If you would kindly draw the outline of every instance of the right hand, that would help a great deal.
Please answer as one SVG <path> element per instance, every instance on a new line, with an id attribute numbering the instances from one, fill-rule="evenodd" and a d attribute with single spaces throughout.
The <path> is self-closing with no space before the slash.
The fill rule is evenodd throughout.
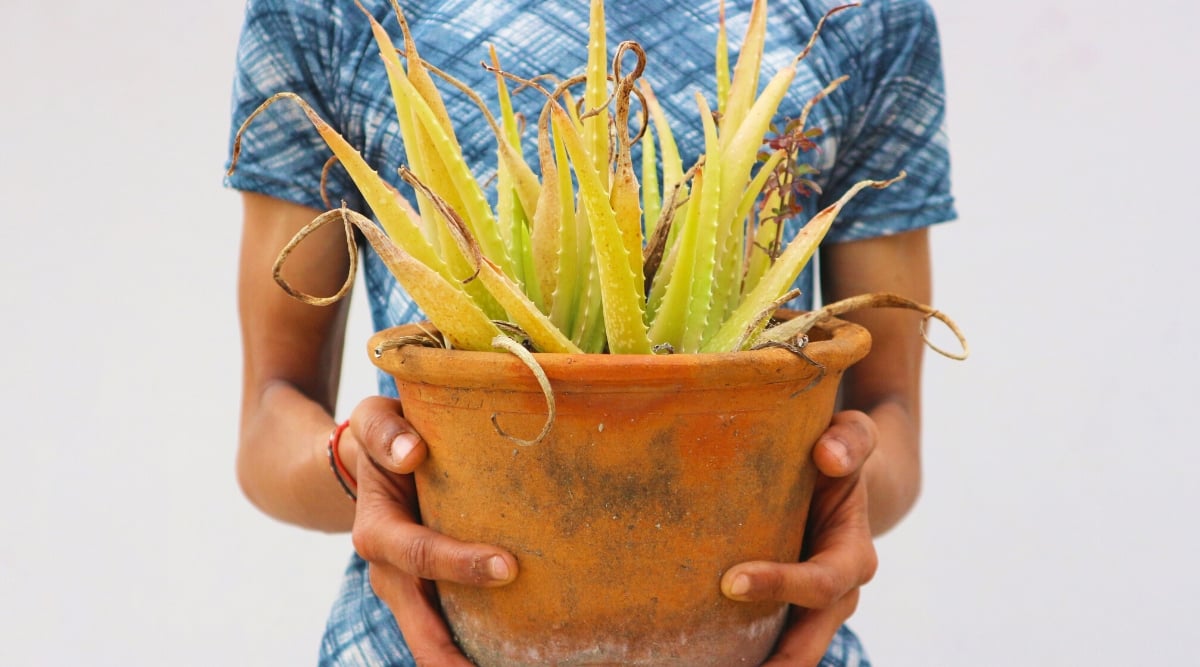
<path id="1" fill-rule="evenodd" d="M 494 546 L 460 542 L 421 525 L 412 471 L 426 458 L 427 450 L 424 442 L 402 415 L 399 401 L 393 399 L 374 397 L 362 401 L 352 413 L 350 433 L 359 450 L 356 464 L 358 495 L 352 538 L 356 551 L 369 565 L 369 578 L 375 592 L 391 610 L 418 666 L 458 665 L 465 667 L 471 665 L 455 644 L 439 609 L 434 580 L 489 587 L 506 585 L 518 575 L 516 557 Z"/>

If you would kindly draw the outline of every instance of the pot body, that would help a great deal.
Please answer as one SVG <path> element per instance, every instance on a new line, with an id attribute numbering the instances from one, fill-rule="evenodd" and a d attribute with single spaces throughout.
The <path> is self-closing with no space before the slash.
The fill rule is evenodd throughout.
<path id="1" fill-rule="evenodd" d="M 421 517 L 429 527 L 462 540 L 493 544 L 509 550 L 519 561 L 519 576 L 504 588 L 481 588 L 438 582 L 443 611 L 461 648 L 477 665 L 755 665 L 769 654 L 786 618 L 787 604 L 731 602 L 720 593 L 719 581 L 726 568 L 748 560 L 795 561 L 799 556 L 815 473 L 809 457 L 813 443 L 829 424 L 842 371 L 867 353 L 871 340 L 863 328 L 836 320 L 815 331 L 805 352 L 825 370 L 782 348 L 718 355 L 536 355 L 554 390 L 557 414 L 547 438 L 525 447 L 504 434 L 533 439 L 546 421 L 547 403 L 531 372 L 514 355 L 405 346 L 384 352 L 374 363 L 395 377 L 406 416 L 426 441 L 430 456 L 416 474 Z M 376 335 L 370 347 L 418 331 L 402 326 Z"/>

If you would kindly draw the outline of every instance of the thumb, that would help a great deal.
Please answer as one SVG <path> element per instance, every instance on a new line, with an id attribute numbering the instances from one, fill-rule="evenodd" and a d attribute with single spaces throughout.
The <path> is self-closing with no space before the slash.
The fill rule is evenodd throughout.
<path id="1" fill-rule="evenodd" d="M 364 400 L 357 405 L 350 417 L 352 431 L 362 450 L 374 462 L 383 469 L 400 474 L 409 474 L 424 461 L 427 451 L 424 441 L 407 420 L 403 417 L 400 401 L 385 397 L 372 397 Z"/>

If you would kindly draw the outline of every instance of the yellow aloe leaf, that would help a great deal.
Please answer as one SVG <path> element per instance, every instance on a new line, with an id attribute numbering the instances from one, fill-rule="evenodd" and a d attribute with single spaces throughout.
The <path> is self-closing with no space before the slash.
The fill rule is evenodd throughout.
<path id="1" fill-rule="evenodd" d="M 697 93 L 696 98 L 704 128 L 706 147 L 705 176 L 702 190 L 694 190 L 699 195 L 697 223 L 694 236 L 695 249 L 690 294 L 688 301 L 687 318 L 679 351 L 684 353 L 697 352 L 703 340 L 709 318 L 723 316 L 723 311 L 714 315 L 712 311 L 714 296 L 714 274 L 719 260 L 718 252 L 721 245 L 718 216 L 721 198 L 721 161 L 719 157 L 719 140 L 714 119 L 707 102 L 701 94 Z"/>
<path id="2" fill-rule="evenodd" d="M 730 140 L 728 133 L 723 135 L 721 156 L 725 167 L 723 174 L 722 220 L 732 220 L 741 202 L 741 197 L 770 125 L 796 73 L 796 66 L 794 62 L 775 75 L 755 102 Z"/>
<path id="3" fill-rule="evenodd" d="M 749 218 L 770 176 L 786 156 L 786 151 L 778 150 L 773 152 L 759 168 L 754 177 L 744 190 L 734 218 L 741 226 L 739 235 L 743 244 L 747 236 L 752 237 L 748 246 L 741 248 L 741 261 L 739 267 L 742 282 L 739 290 L 728 290 L 728 300 L 725 305 L 726 316 L 741 302 L 741 295 L 748 293 L 756 284 L 770 262 L 770 258 L 764 249 L 774 240 L 773 234 L 760 220 L 756 225 Z M 774 210 L 778 205 L 778 196 L 774 193 L 768 193 L 768 199 L 762 210 Z M 769 204 L 772 196 L 776 204 Z"/>
<path id="4" fill-rule="evenodd" d="M 528 213 L 536 209 L 539 187 L 537 176 L 522 156 L 518 131 L 514 114 L 509 104 L 501 125 L 481 97 L 464 82 L 427 62 L 422 62 L 423 69 L 435 74 L 450 84 L 473 102 L 480 111 L 497 141 L 499 161 L 499 167 L 509 170 L 520 202 Z M 498 60 L 494 59 L 492 67 L 500 84 L 502 108 L 507 98 L 507 88 L 503 84 L 505 75 L 499 67 Z M 451 128 L 447 133 L 451 140 L 458 144 Z"/>
<path id="5" fill-rule="evenodd" d="M 404 72 L 385 59 L 385 65 L 401 105 L 411 109 L 416 114 L 446 169 L 450 186 L 459 196 L 465 221 L 474 237 L 478 239 L 486 255 L 491 258 L 509 275 L 513 275 L 513 265 L 498 231 L 496 222 L 489 205 L 478 183 L 469 169 L 457 144 L 443 129 L 428 104 L 419 96 Z M 439 188 L 438 192 L 446 197 L 447 192 Z"/>
<path id="6" fill-rule="evenodd" d="M 564 206 L 568 196 L 575 205 L 571 218 L 575 224 L 574 234 L 577 262 L 572 270 L 579 272 L 578 295 L 578 311 L 574 316 L 571 338 L 587 352 L 603 352 L 605 338 L 601 278 L 593 247 L 591 227 L 586 209 L 573 190 L 568 194 L 564 194 Z M 570 121 L 570 126 L 579 136 L 583 136 L 584 124 L 568 89 L 562 94 L 566 104 L 566 116 Z M 562 114 L 554 114 L 553 122 L 556 134 L 563 130 L 558 128 L 558 124 L 565 124 Z M 603 177 L 606 173 L 606 167 L 599 172 Z M 581 268 L 586 261 L 587 272 Z M 564 211 L 564 225 L 568 214 Z M 559 164 L 567 165 L 565 158 Z M 601 178 L 606 187 L 608 180 Z M 560 170 L 563 175 L 570 170 Z"/>
<path id="7" fill-rule="evenodd" d="M 732 139 L 749 110 L 757 92 L 759 75 L 766 33 L 767 15 L 767 0 L 754 0 L 751 10 L 749 22 L 734 71 L 721 121 L 722 140 L 723 144 Z"/>
<path id="8" fill-rule="evenodd" d="M 377 47 L 386 66 L 406 152 L 411 167 L 423 181 L 450 200 L 451 205 L 460 210 L 464 207 L 453 179 L 441 156 L 448 151 L 461 154 L 443 102 L 420 58 L 406 20 L 400 8 L 392 2 L 404 35 L 410 78 L 405 75 L 400 58 L 390 36 L 380 23 L 359 3 L 359 8 L 368 18 Z M 465 259 L 442 225 L 436 224 L 436 215 L 431 204 L 422 194 L 418 193 L 418 205 L 421 211 L 425 233 L 436 239 L 447 266 L 444 275 L 449 278 L 463 277 L 470 272 Z M 436 118 L 442 134 L 449 136 L 453 148 L 438 145 L 422 121 L 416 105 L 406 102 L 415 90 L 424 102 L 422 106 L 430 112 L 427 117 Z M 496 318 L 500 315 L 499 306 L 480 285 L 468 285 L 467 290 L 487 313 Z"/>
<path id="9" fill-rule="evenodd" d="M 536 174 L 523 157 L 521 149 L 520 132 L 507 85 L 494 46 L 488 46 L 497 83 L 502 125 L 498 124 L 482 100 L 465 84 L 439 70 L 438 73 L 458 88 L 468 94 L 480 109 L 493 132 L 498 143 L 499 168 L 508 171 L 519 202 L 528 217 L 532 217 L 536 210 L 541 187 Z"/>
<path id="10" fill-rule="evenodd" d="M 532 264 L 527 245 L 521 240 L 530 237 L 529 224 L 536 211 L 542 190 L 536 175 L 523 158 L 519 127 L 506 80 L 502 74 L 499 60 L 494 45 L 489 45 L 489 54 L 494 68 L 501 114 L 502 132 L 497 132 L 499 158 L 498 171 L 510 182 L 507 189 L 511 188 L 516 200 L 508 205 L 518 207 L 513 209 L 513 224 L 522 223 L 523 229 L 513 226 L 509 228 L 509 239 L 514 262 L 519 269 L 526 264 Z M 527 288 L 540 293 L 540 286 L 531 274 L 521 269 Z M 481 107 L 487 117 L 491 116 L 485 107 Z M 533 300 L 540 302 L 539 296 Z"/>
<path id="11" fill-rule="evenodd" d="M 401 205 L 402 195 L 367 164 L 358 151 L 320 117 L 303 98 L 291 92 L 281 92 L 272 96 L 257 108 L 243 123 L 236 136 L 230 172 L 234 170 L 240 150 L 241 137 L 245 130 L 256 117 L 275 102 L 285 99 L 297 104 L 354 181 L 365 201 L 372 209 L 388 233 L 405 251 L 443 276 L 449 277 L 446 265 L 423 234 L 420 225 L 410 217 L 411 208 Z"/>
<path id="12" fill-rule="evenodd" d="M 644 230 L 647 235 L 652 234 L 656 225 L 661 211 L 662 195 L 659 189 L 657 159 L 654 137 L 653 133 L 648 127 L 641 140 L 642 150 L 642 178 L 641 187 L 642 191 Z"/>
<path id="13" fill-rule="evenodd" d="M 680 245 L 676 243 L 665 248 L 659 268 L 653 277 L 647 298 L 647 320 L 651 325 L 651 336 L 652 342 L 661 342 L 659 338 L 654 335 L 654 325 L 658 320 L 658 313 L 665 295 L 670 279 L 675 275 Z M 676 213 L 686 222 L 688 207 L 685 203 Z"/>
<path id="14" fill-rule="evenodd" d="M 753 231 L 754 239 L 752 246 L 748 249 L 746 268 L 746 274 L 741 291 L 743 295 L 748 294 L 756 287 L 760 279 L 773 262 L 771 253 L 781 252 L 776 246 L 780 243 L 783 221 L 774 214 L 780 206 L 780 198 L 776 192 L 770 192 L 763 200 L 756 226 Z"/>
<path id="15" fill-rule="evenodd" d="M 677 350 L 681 348 L 688 315 L 688 305 L 696 262 L 696 250 L 701 211 L 700 201 L 694 198 L 686 204 L 686 213 L 682 225 L 677 224 L 673 230 L 679 230 L 675 247 L 670 248 L 667 260 L 658 275 L 663 277 L 663 290 L 649 329 L 649 335 L 654 345 L 669 344 Z M 706 180 L 705 168 L 701 167 L 696 172 L 692 185 L 692 193 L 703 193 Z M 651 300 L 656 299 L 652 289 Z"/>
<path id="16" fill-rule="evenodd" d="M 513 258 L 513 276 L 518 282 L 522 282 L 520 255 L 516 254 L 516 246 L 514 242 L 515 231 L 514 227 L 517 223 L 517 211 L 518 203 L 512 185 L 512 180 L 508 170 L 501 165 L 496 171 L 496 201 L 495 212 L 497 223 L 497 230 L 506 248 L 506 255 Z"/>
<path id="17" fill-rule="evenodd" d="M 529 338 L 536 351 L 558 353 L 582 353 L 583 351 L 564 335 L 523 291 L 521 287 L 504 275 L 496 265 L 487 258 L 481 256 L 481 269 L 479 277 L 496 299 L 505 309 L 509 317 Z"/>
<path id="18" fill-rule="evenodd" d="M 408 73 L 404 76 L 411 82 L 413 88 L 431 110 L 444 131 L 453 137 L 453 131 L 449 116 L 442 99 L 417 52 L 406 18 L 396 1 L 392 0 L 392 4 L 402 31 L 405 44 L 405 54 L 409 61 Z M 390 69 L 404 70 L 399 54 L 388 32 L 359 1 L 354 1 L 369 21 L 374 39 L 381 57 Z M 396 109 L 399 115 L 405 115 L 400 111 L 407 107 L 402 96 L 396 89 L 396 84 L 392 81 L 391 86 Z M 407 124 L 404 117 L 399 118 L 403 130 Z"/>
<path id="19" fill-rule="evenodd" d="M 409 64 L 408 77 L 417 91 L 433 111 L 444 131 L 453 136 L 453 127 L 445 104 L 417 50 L 408 22 L 397 0 L 391 0 L 391 5 L 400 25 L 405 46 L 405 53 Z M 384 45 L 379 36 L 387 37 L 387 33 L 364 8 L 363 10 L 370 18 L 376 39 L 382 49 Z M 392 46 L 390 38 L 386 38 L 386 47 L 391 57 L 396 56 L 396 50 Z"/>
<path id="20" fill-rule="evenodd" d="M 574 188 L 565 145 L 561 140 L 560 130 L 555 128 L 552 142 L 557 180 L 557 192 L 554 199 L 558 202 L 558 210 L 553 270 L 555 283 L 551 311 L 552 320 L 579 344 L 580 338 L 576 335 L 581 326 L 578 322 L 585 307 L 581 295 L 585 293 L 588 275 L 584 268 L 588 261 L 587 255 L 581 255 L 581 243 L 578 237 L 581 231 L 586 234 L 586 221 L 579 221 L 576 214 Z M 550 115 L 548 106 L 544 111 L 548 119 Z"/>
<path id="21" fill-rule="evenodd" d="M 619 77 L 615 97 L 616 103 L 615 126 L 618 138 L 615 171 L 612 177 L 610 200 L 629 262 L 630 270 L 637 276 L 642 276 L 642 250 L 643 246 L 642 225 L 642 212 L 640 204 L 640 188 L 632 162 L 632 140 L 628 131 L 630 106 L 634 86 L 645 65 L 645 52 L 634 42 L 622 42 L 614 57 L 614 77 Z M 638 62 L 629 74 L 621 76 L 620 67 L 624 55 L 632 51 Z"/>
<path id="22" fill-rule="evenodd" d="M 613 75 L 617 82 L 614 98 L 616 103 L 615 126 L 617 141 L 616 161 L 610 196 L 610 200 L 625 247 L 631 270 L 635 276 L 643 276 L 643 257 L 642 210 L 640 204 L 640 188 L 632 162 L 632 139 L 629 132 L 629 115 L 635 84 L 643 72 L 646 62 L 645 52 L 637 42 L 621 42 L 614 57 Z M 623 58 L 630 53 L 635 56 L 636 64 L 628 74 L 621 73 Z"/>
<path id="23" fill-rule="evenodd" d="M 632 163 L 626 157 L 618 160 L 617 170 L 614 175 L 610 200 L 615 215 L 616 223 L 622 239 L 631 272 L 636 276 L 642 276 L 642 252 L 643 242 L 641 222 L 642 213 L 639 201 L 639 185 L 633 171 Z"/>
<path id="24" fill-rule="evenodd" d="M 743 191 L 734 216 L 738 220 L 745 220 L 750 214 L 757 200 L 766 184 L 771 173 L 775 171 L 779 164 L 786 156 L 786 151 L 778 150 L 771 153 L 759 168 L 754 177 Z"/>
<path id="25" fill-rule="evenodd" d="M 521 142 L 519 127 L 511 100 L 511 96 L 508 88 L 506 79 L 501 73 L 501 67 L 496 50 L 494 45 L 489 45 L 489 55 L 494 69 L 498 93 L 498 97 L 501 113 L 501 120 L 504 130 L 504 135 L 512 147 L 520 152 Z"/>
<path id="26" fill-rule="evenodd" d="M 795 76 L 797 66 L 794 62 L 775 75 L 741 120 L 735 131 L 733 125 L 723 125 L 722 144 L 720 152 L 722 165 L 722 193 L 720 205 L 718 239 L 718 289 L 714 298 L 714 311 L 719 315 L 710 322 L 708 335 L 713 335 L 715 325 L 732 309 L 740 292 L 732 287 L 735 280 L 740 280 L 743 273 L 745 230 L 745 217 L 738 213 L 743 202 L 746 185 L 771 122 Z"/>
<path id="27" fill-rule="evenodd" d="M 550 111 L 559 117 L 555 128 L 562 128 L 563 140 L 579 183 L 579 196 L 587 215 L 600 278 L 604 319 L 610 351 L 617 354 L 649 354 L 651 350 L 644 321 L 643 302 L 640 276 L 632 272 L 623 240 L 602 179 L 601 172 L 595 168 L 595 159 L 584 146 L 583 139 L 571 124 L 565 111 L 555 103 Z"/>
<path id="28" fill-rule="evenodd" d="M 347 220 L 360 230 L 377 254 L 407 293 L 446 337 L 454 348 L 468 350 L 489 350 L 493 339 L 501 332 L 486 314 L 457 283 L 451 282 L 402 249 L 368 219 L 350 210 L 342 209 Z"/>
<path id="29" fill-rule="evenodd" d="M 453 179 L 443 161 L 440 152 L 426 128 L 410 105 L 405 110 L 411 134 L 405 143 L 411 157 L 418 156 L 419 160 L 410 167 L 419 178 L 442 196 L 456 211 L 463 206 L 458 190 L 453 186 Z M 449 270 L 447 277 L 460 280 L 474 272 L 455 241 L 444 225 L 439 223 L 440 217 L 436 207 L 422 191 L 416 192 L 427 235 L 431 230 Z M 477 283 L 470 283 L 464 288 L 491 317 L 499 319 L 503 311 L 483 286 Z"/>
<path id="30" fill-rule="evenodd" d="M 504 309 L 510 319 L 520 327 L 539 351 L 571 353 L 581 352 L 524 293 L 520 286 L 503 273 L 496 264 L 484 255 L 480 246 L 461 217 L 446 202 L 433 192 L 408 170 L 401 168 L 401 176 L 433 201 L 464 255 L 470 258 L 477 270 L 477 277 Z"/>
<path id="31" fill-rule="evenodd" d="M 583 141 L 593 159 L 593 165 L 597 172 L 607 175 L 610 150 L 609 139 L 609 113 L 607 108 L 608 94 L 608 61 L 606 45 L 606 27 L 603 0 L 591 0 L 589 14 L 589 35 L 584 104 L 588 112 L 595 112 L 583 121 Z M 609 190 L 607 180 L 604 179 L 605 191 Z"/>
<path id="32" fill-rule="evenodd" d="M 684 177 L 684 172 L 679 152 L 670 127 L 663 110 L 657 100 L 650 85 L 646 80 L 642 79 L 639 84 L 647 105 L 661 149 L 663 174 L 662 187 L 662 193 L 669 192 L 676 184 L 682 182 Z M 653 232 L 648 229 L 648 234 Z"/>
<path id="33" fill-rule="evenodd" d="M 725 1 L 721 0 L 719 4 L 719 20 L 718 35 L 715 54 L 717 97 L 717 104 L 718 112 L 723 115 L 726 108 L 730 86 L 730 75 L 728 51 L 728 41 L 725 16 Z"/>
<path id="34" fill-rule="evenodd" d="M 539 116 L 537 141 L 538 153 L 544 184 L 540 191 L 536 210 L 533 216 L 530 246 L 531 250 L 533 273 L 539 286 L 540 302 L 543 312 L 552 313 L 555 295 L 558 288 L 558 278 L 563 228 L 562 185 L 555 156 L 555 144 L 551 138 L 549 127 L 549 112 L 547 107 Z M 570 331 L 570 325 L 556 319 L 556 323 L 565 331 Z M 570 184 L 568 180 L 567 189 L 570 198 Z M 570 248 L 574 249 L 573 239 Z"/>
<path id="35" fill-rule="evenodd" d="M 755 323 L 756 315 L 788 289 L 795 280 L 831 227 L 841 209 L 859 192 L 868 187 L 880 189 L 885 188 L 904 177 L 903 171 L 898 177 L 885 181 L 865 180 L 855 184 L 833 204 L 827 207 L 811 219 L 789 243 L 784 251 L 721 328 L 716 336 L 705 345 L 703 351 L 710 352 L 729 352 L 737 340 L 744 340 L 747 329 Z"/>
<path id="36" fill-rule="evenodd" d="M 587 266 L 579 297 L 580 309 L 576 319 L 573 338 L 581 348 L 590 353 L 604 352 L 607 336 L 603 300 L 603 287 L 597 254 L 589 250 L 584 256 Z M 586 209 L 582 208 L 576 212 L 577 221 L 584 225 L 588 225 L 588 217 Z M 587 240 L 590 249 L 590 234 L 586 228 L 579 232 L 579 237 Z"/>

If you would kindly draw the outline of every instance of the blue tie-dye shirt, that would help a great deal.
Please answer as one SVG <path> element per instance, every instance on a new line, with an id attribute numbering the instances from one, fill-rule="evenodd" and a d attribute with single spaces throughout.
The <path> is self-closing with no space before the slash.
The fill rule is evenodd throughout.
<path id="1" fill-rule="evenodd" d="M 846 206 L 825 242 L 835 243 L 911 230 L 953 218 L 942 71 L 937 30 L 931 9 L 924 0 L 866 0 L 864 6 L 835 15 L 827 24 L 810 57 L 803 61 L 779 115 L 793 118 L 815 94 L 841 74 L 851 79 L 815 107 L 808 124 L 823 130 L 817 150 L 806 154 L 820 170 L 814 178 L 823 193 L 807 201 L 805 214 L 787 224 L 785 239 L 794 234 L 799 224 L 862 179 L 885 179 L 907 170 L 907 179 L 886 190 L 864 192 Z M 366 19 L 352 0 L 249 0 L 239 49 L 233 95 L 232 133 L 254 108 L 275 92 L 290 91 L 301 95 L 383 175 L 399 185 L 395 171 L 405 160 L 389 86 Z M 582 72 L 586 53 L 588 4 L 585 0 L 400 0 L 423 57 L 490 97 L 495 79 L 479 65 L 493 44 L 505 69 L 526 77 L 549 73 L 562 78 Z M 686 167 L 704 150 L 694 93 L 716 91 L 714 54 L 719 0 L 610 0 L 606 3 L 609 49 L 623 39 L 640 41 L 649 56 L 645 74 L 665 109 Z M 322 210 L 321 173 L 330 152 L 295 106 L 277 103 L 247 130 L 237 171 L 228 180 L 229 185 Z M 394 622 L 364 584 L 361 561 L 354 560 L 323 651 L 328 664 L 401 664 Z M 777 0 L 770 4 L 762 82 L 788 64 L 806 43 L 821 15 L 843 0 Z M 443 91 L 467 160 L 482 181 L 487 181 L 496 167 L 494 136 L 474 104 L 454 90 Z M 375 327 L 382 328 L 419 319 L 419 310 L 368 248 L 364 270 Z M 732 60 L 747 23 L 750 0 L 727 0 L 726 13 Z M 331 197 L 366 211 L 354 187 L 341 169 L 332 169 L 327 189 Z M 831 649 L 828 665 L 866 664 L 844 633 Z M 399 33 L 388 0 L 363 0 L 364 7 L 395 34 Z M 535 117 L 542 101 L 528 92 L 514 102 L 529 117 Z M 797 281 L 804 294 L 798 307 L 808 307 L 813 285 L 811 269 Z M 381 377 L 381 392 L 394 393 L 392 382 Z"/>

